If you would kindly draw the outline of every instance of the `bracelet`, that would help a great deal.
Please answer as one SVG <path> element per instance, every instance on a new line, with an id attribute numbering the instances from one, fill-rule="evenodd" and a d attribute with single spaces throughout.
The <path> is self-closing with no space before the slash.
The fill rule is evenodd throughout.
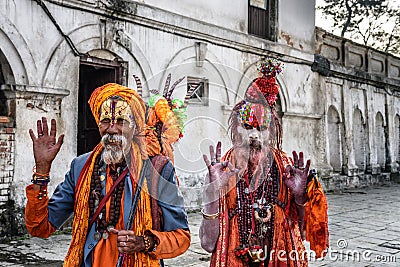
<path id="1" fill-rule="evenodd" d="M 36 166 L 37 165 L 33 166 L 32 171 L 34 174 L 34 175 L 41 176 L 45 177 L 50 175 L 50 172 L 44 174 L 36 172 Z"/>
<path id="2" fill-rule="evenodd" d="M 35 172 L 32 176 L 31 182 L 38 185 L 43 186 L 47 185 L 50 181 L 50 176 L 45 176 L 37 175 Z"/>
<path id="3" fill-rule="evenodd" d="M 204 207 L 202 210 L 201 208 L 201 213 L 204 219 L 207 220 L 213 220 L 217 218 L 218 218 L 218 217 L 220 213 L 219 210 L 217 213 L 213 214 L 206 214 L 204 211 Z"/>

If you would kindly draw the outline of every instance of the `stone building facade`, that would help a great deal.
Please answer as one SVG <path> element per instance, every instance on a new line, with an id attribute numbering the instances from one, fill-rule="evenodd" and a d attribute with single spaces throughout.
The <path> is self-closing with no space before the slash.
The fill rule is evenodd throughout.
<path id="1" fill-rule="evenodd" d="M 50 193 L 63 178 L 71 160 L 78 154 L 89 151 L 98 140 L 97 131 L 86 103 L 91 91 L 100 84 L 113 81 L 135 88 L 133 73 L 144 82 L 144 99 L 149 98 L 151 89 L 161 89 L 169 72 L 173 81 L 181 77 L 187 77 L 175 90 L 174 97 L 183 98 L 191 83 L 200 82 L 200 86 L 189 102 L 185 136 L 175 147 L 175 164 L 187 206 L 194 209 L 201 205 L 202 185 L 206 170 L 202 157 L 210 145 L 222 139 L 224 152 L 231 146 L 227 129 L 227 120 L 234 104 L 242 98 L 246 89 L 257 76 L 257 63 L 264 57 L 279 58 L 285 65 L 283 74 L 278 77 L 280 91 L 278 104 L 284 129 L 284 150 L 303 150 L 323 176 L 325 187 L 331 189 L 375 183 L 380 176 L 389 179 L 391 173 L 398 173 L 399 149 L 399 59 L 330 35 L 315 27 L 315 1 L 303 0 L 196 1 L 184 0 L 159 1 L 153 0 L 132 1 L 120 0 L 2 0 L 0 6 L 0 234 L 23 232 L 23 208 L 26 200 L 24 189 L 30 182 L 31 170 L 34 163 L 28 130 L 35 127 L 36 120 L 43 116 L 56 119 L 59 132 L 65 134 L 64 144 L 52 167 Z"/>
<path id="2" fill-rule="evenodd" d="M 400 151 L 400 58 L 376 50 L 335 36 L 317 28 L 316 33 L 316 59 L 312 69 L 320 73 L 319 82 L 322 90 L 320 98 L 324 105 L 324 112 L 321 120 L 325 123 L 323 139 L 326 143 L 326 152 L 322 154 L 327 165 L 327 169 L 321 171 L 327 189 L 339 189 L 384 183 L 390 181 L 398 181 L 399 175 Z"/>

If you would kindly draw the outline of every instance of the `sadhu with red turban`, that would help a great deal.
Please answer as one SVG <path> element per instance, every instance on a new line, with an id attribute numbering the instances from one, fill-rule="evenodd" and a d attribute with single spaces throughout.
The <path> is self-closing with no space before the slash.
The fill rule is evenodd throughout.
<path id="1" fill-rule="evenodd" d="M 63 142 L 63 135 L 56 141 L 56 122 L 52 119 L 50 132 L 48 129 L 47 119 L 43 118 L 37 122 L 37 134 L 31 128 L 30 133 L 33 143 L 36 167 L 32 177 L 32 184 L 25 189 L 28 200 L 25 215 L 27 229 L 33 236 L 48 237 L 74 213 L 74 219 L 72 227 L 72 241 L 64 262 L 64 266 L 116 266 L 119 254 L 124 255 L 126 266 L 159 266 L 162 259 L 175 257 L 186 251 L 190 243 L 190 235 L 182 198 L 177 185 L 173 167 L 170 161 L 162 159 L 163 163 L 159 170 L 160 174 L 159 183 L 153 184 L 152 179 L 159 176 L 152 166 L 149 182 L 146 177 L 141 187 L 137 184 L 142 173 L 147 173 L 145 162 L 149 161 L 146 151 L 144 136 L 146 107 L 140 96 L 135 90 L 113 83 L 109 83 L 94 90 L 88 102 L 99 128 L 102 140 L 92 151 L 74 159 L 63 183 L 58 186 L 50 199 L 47 195 L 47 185 L 50 180 L 50 167 Z M 134 197 L 139 199 L 131 229 L 125 229 L 133 202 Z M 158 199 L 151 198 L 148 185 L 158 187 Z M 159 214 L 160 218 L 155 219 L 153 214 Z M 152 164 L 156 163 L 153 157 Z"/>
<path id="2" fill-rule="evenodd" d="M 309 266 L 303 239 L 310 241 L 310 248 L 315 251 L 316 258 L 324 257 L 329 246 L 329 236 L 327 220 L 327 203 L 326 198 L 315 172 L 309 172 L 311 161 L 305 162 L 303 153 L 293 152 L 293 160 L 282 151 L 282 128 L 274 105 L 279 92 L 275 77 L 282 70 L 280 62 L 270 59 L 259 65 L 260 76 L 247 89 L 244 99 L 235 105 L 229 120 L 233 147 L 222 157 L 220 141 L 215 148 L 210 146 L 210 161 L 205 154 L 204 159 L 209 171 L 205 184 L 203 218 L 199 231 L 202 247 L 212 253 L 210 267 L 228 266 L 243 267 L 254 266 L 265 267 L 269 266 L 300 267 Z"/>

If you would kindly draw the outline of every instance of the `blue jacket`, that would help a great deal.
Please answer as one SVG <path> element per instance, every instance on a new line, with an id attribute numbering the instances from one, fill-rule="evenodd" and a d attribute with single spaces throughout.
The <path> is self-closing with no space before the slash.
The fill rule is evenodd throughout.
<path id="1" fill-rule="evenodd" d="M 163 231 L 171 231 L 179 229 L 189 230 L 187 216 L 185 211 L 183 198 L 178 188 L 173 166 L 170 160 L 163 168 L 158 186 L 158 204 L 162 210 L 163 218 Z M 49 201 L 48 206 L 49 215 L 48 220 L 57 229 L 61 227 L 74 212 L 74 194 L 76 185 L 81 171 L 91 153 L 86 153 L 76 158 L 72 161 L 70 169 L 65 176 L 65 180 L 59 184 Z M 84 260 L 82 266 L 91 266 L 91 253 L 98 241 L 94 240 L 95 224 L 93 224 L 88 234 L 84 249 Z M 124 210 L 129 211 L 132 204 L 132 184 L 128 173 L 125 180 L 124 205 Z M 145 176 L 150 189 L 150 168 L 147 168 Z M 129 212 L 124 212 L 124 223 L 127 224 Z M 105 180 L 101 182 L 104 183 L 103 195 L 105 195 Z M 163 266 L 162 260 L 161 265 Z"/>

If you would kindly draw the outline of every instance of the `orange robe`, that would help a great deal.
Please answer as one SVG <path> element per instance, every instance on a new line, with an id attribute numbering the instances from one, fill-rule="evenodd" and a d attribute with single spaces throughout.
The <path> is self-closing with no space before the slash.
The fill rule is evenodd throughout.
<path id="1" fill-rule="evenodd" d="M 284 183 L 282 174 L 287 165 L 291 164 L 291 160 L 281 151 L 273 150 L 274 158 L 279 170 L 279 185 L 278 200 L 285 205 L 283 209 L 280 205 L 274 204 L 274 233 L 268 267 L 304 267 L 308 265 L 306 251 L 301 237 L 298 220 L 296 205 L 293 197 Z M 219 223 L 220 233 L 216 246 L 211 259 L 210 267 L 244 267 L 248 265 L 235 255 L 235 249 L 239 247 L 240 243 L 239 239 L 238 214 L 235 214 L 230 220 L 229 215 L 229 211 L 235 209 L 237 205 L 237 200 L 236 181 L 232 178 L 228 186 L 229 191 L 221 192 L 219 209 L 220 211 Z M 311 241 L 311 247 L 326 248 L 327 243 L 325 242 L 328 237 L 327 227 L 325 233 L 320 236 L 323 244 L 315 236 Z M 232 149 L 224 156 L 224 160 L 228 160 L 235 166 L 234 153 Z M 327 212 L 326 206 L 320 208 L 320 213 Z M 309 226 L 305 226 L 309 231 L 307 237 L 314 230 Z M 316 206 L 309 208 L 306 212 L 316 208 Z M 307 225 L 310 223 L 310 219 L 306 221 Z M 327 217 L 322 217 L 321 220 L 327 219 Z M 264 266 L 262 262 L 260 266 Z"/>
<path id="2" fill-rule="evenodd" d="M 149 231 L 157 238 L 158 245 L 155 251 L 148 253 L 138 252 L 127 257 L 127 263 L 132 262 L 132 266 L 159 266 L 159 259 L 173 258 L 185 252 L 190 244 L 190 233 L 188 229 L 176 229 L 169 231 L 158 231 L 152 230 L 152 222 L 150 210 L 150 200 L 146 182 L 144 182 L 133 226 L 136 235 L 143 235 L 145 231 Z M 82 217 L 82 213 L 86 213 L 88 200 L 78 196 L 82 196 L 82 190 L 90 184 L 90 179 L 80 179 L 89 173 L 94 161 L 92 160 L 99 152 L 95 150 L 86 161 L 85 165 L 82 170 L 75 189 L 75 194 L 74 208 L 75 214 L 73 228 L 73 236 L 70 248 L 65 261 L 64 266 L 80 266 L 82 263 L 83 253 L 88 231 L 88 215 Z M 51 235 L 56 229 L 49 221 L 49 211 L 48 207 L 49 199 L 47 196 L 42 199 L 37 199 L 38 191 L 33 189 L 33 185 L 29 185 L 26 189 L 26 193 L 28 200 L 25 211 L 25 216 L 26 226 L 31 235 L 45 238 Z M 92 262 L 90 266 L 115 266 L 118 258 L 116 235 L 111 234 L 107 240 L 101 239 L 92 249 Z M 124 229 L 124 205 L 121 205 L 122 209 L 120 214 L 120 218 L 115 229 Z M 106 178 L 106 190 L 108 191 L 111 187 L 113 182 L 111 178 Z M 106 214 L 109 214 L 110 198 L 106 204 Z M 83 205 L 84 209 L 80 212 L 76 210 L 79 205 Z M 71 203 L 65 205 L 72 210 Z M 121 202 L 125 199 L 123 196 Z M 63 201 L 62 198 L 57 201 Z"/>

